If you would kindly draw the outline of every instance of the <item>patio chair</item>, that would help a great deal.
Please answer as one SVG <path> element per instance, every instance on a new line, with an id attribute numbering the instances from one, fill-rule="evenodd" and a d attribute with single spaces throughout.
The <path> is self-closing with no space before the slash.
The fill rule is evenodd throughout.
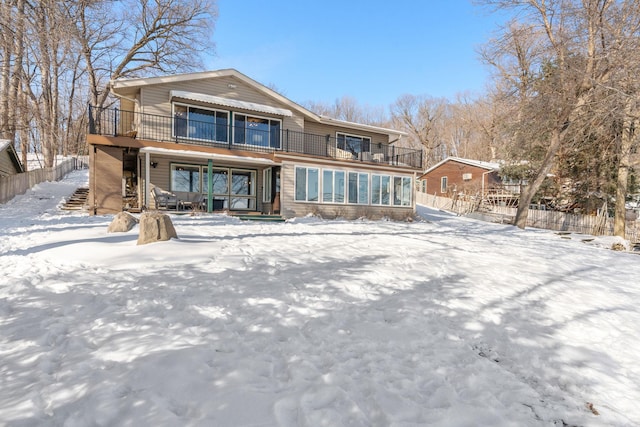
<path id="1" fill-rule="evenodd" d="M 152 184 L 151 187 L 151 194 L 154 199 L 156 209 L 178 209 L 178 198 L 175 194 L 165 190 Z"/>
<path id="2" fill-rule="evenodd" d="M 339 159 L 353 159 L 353 154 L 349 151 L 338 148 L 335 145 L 331 144 L 327 147 L 328 156 Z"/>
<path id="3" fill-rule="evenodd" d="M 376 162 L 380 163 L 385 161 L 385 155 L 382 153 L 374 153 L 372 156 L 374 162 Z"/>

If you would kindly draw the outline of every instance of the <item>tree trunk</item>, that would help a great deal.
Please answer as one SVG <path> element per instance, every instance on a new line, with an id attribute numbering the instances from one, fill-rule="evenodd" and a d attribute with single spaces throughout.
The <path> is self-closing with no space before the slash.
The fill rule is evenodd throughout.
<path id="1" fill-rule="evenodd" d="M 562 143 L 562 137 L 567 128 L 562 130 L 555 128 L 552 133 L 550 143 L 545 156 L 532 182 L 527 185 L 521 193 L 515 218 L 514 225 L 522 229 L 526 228 L 529 206 L 533 198 L 542 185 L 545 179 L 554 166 L 556 154 Z"/>
<path id="2" fill-rule="evenodd" d="M 14 46 L 12 30 L 13 26 L 12 11 L 12 5 L 8 2 L 2 1 L 0 4 L 0 26 L 2 29 L 0 32 L 0 58 L 3 58 L 0 62 L 0 138 L 5 139 L 9 139 L 9 107 L 10 109 L 9 101 L 11 72 L 11 64 L 13 56 L 13 50 Z"/>
<path id="3" fill-rule="evenodd" d="M 626 237 L 626 198 L 628 191 L 628 182 L 631 159 L 631 153 L 634 140 L 634 121 L 625 125 L 620 140 L 620 148 L 618 162 L 616 188 L 615 213 L 614 216 L 614 235 L 624 238 Z"/>

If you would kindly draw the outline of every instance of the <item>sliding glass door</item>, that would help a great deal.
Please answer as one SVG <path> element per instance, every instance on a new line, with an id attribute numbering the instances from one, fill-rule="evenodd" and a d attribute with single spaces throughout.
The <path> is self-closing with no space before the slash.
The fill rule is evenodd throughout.
<path id="1" fill-rule="evenodd" d="M 233 210 L 256 210 L 256 172 L 253 170 L 248 170 L 233 168 L 212 168 L 214 210 L 228 209 Z M 207 168 L 203 166 L 203 192 L 206 193 L 208 186 L 208 177 Z"/>

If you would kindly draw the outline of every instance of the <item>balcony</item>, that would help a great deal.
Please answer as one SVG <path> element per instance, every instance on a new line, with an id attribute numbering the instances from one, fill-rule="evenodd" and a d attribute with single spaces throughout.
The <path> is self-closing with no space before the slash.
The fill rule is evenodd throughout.
<path id="1" fill-rule="evenodd" d="M 128 136 L 143 140 L 224 148 L 231 150 L 238 150 L 271 153 L 278 152 L 291 153 L 362 162 L 378 163 L 422 169 L 422 150 L 417 150 L 371 142 L 367 140 L 355 144 L 351 141 L 340 140 L 330 135 L 318 135 L 282 129 L 273 126 L 266 128 L 257 124 L 253 127 L 235 127 L 225 121 L 214 123 L 174 117 L 139 113 L 116 109 L 89 108 L 89 133 L 94 135 L 113 136 Z"/>

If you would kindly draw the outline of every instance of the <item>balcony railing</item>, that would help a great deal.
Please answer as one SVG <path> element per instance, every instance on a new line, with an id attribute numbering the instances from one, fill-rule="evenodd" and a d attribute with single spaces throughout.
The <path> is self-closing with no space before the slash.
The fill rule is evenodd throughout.
<path id="1" fill-rule="evenodd" d="M 373 142 L 367 139 L 355 145 L 351 140 L 348 144 L 343 140 L 339 141 L 330 135 L 317 135 L 284 129 L 255 127 L 234 127 L 225 120 L 214 123 L 192 120 L 183 118 L 140 113 L 124 110 L 89 107 L 89 133 L 110 136 L 129 136 L 145 140 L 190 144 L 239 150 L 271 153 L 276 152 L 296 153 L 338 159 L 379 163 L 417 168 L 422 168 L 422 151 Z"/>

